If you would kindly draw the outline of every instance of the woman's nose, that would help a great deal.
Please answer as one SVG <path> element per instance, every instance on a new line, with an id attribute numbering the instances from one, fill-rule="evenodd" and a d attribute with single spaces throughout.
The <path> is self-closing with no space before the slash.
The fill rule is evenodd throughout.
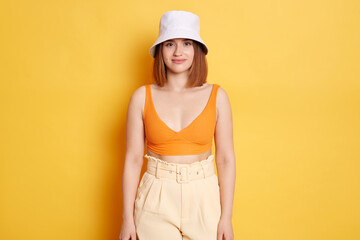
<path id="1" fill-rule="evenodd" d="M 174 55 L 181 55 L 182 51 L 182 48 L 178 43 L 175 48 Z"/>

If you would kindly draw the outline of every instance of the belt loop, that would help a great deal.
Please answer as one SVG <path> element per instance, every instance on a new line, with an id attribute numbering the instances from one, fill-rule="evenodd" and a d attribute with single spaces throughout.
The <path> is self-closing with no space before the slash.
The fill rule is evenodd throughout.
<path id="1" fill-rule="evenodd" d="M 205 168 L 203 161 L 200 162 L 202 167 L 203 171 L 204 178 L 208 177 L 207 176 Z"/>
<path id="2" fill-rule="evenodd" d="M 156 160 L 156 165 L 155 176 L 156 178 L 160 178 L 159 169 L 159 162 L 160 161 Z"/>

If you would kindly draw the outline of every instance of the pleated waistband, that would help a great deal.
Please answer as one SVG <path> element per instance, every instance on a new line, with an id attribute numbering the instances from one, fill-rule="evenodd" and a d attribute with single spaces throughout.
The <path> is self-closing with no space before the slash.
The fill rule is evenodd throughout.
<path id="1" fill-rule="evenodd" d="M 185 183 L 193 180 L 205 178 L 211 176 L 215 174 L 214 162 L 213 161 L 214 155 L 209 155 L 206 159 L 188 164 L 178 163 L 171 163 L 149 155 L 145 154 L 144 157 L 148 159 L 147 168 L 147 172 L 153 175 L 157 178 L 163 178 L 176 179 L 180 183 Z"/>

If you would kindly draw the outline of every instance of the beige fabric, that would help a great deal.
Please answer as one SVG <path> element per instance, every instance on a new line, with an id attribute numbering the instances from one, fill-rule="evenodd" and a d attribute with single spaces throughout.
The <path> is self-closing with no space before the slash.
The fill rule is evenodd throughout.
<path id="1" fill-rule="evenodd" d="M 134 217 L 138 239 L 143 240 L 216 240 L 217 232 L 217 225 L 221 215 L 220 194 L 218 180 L 214 170 L 213 154 L 206 159 L 192 164 L 179 164 L 169 163 L 148 155 L 144 155 L 148 159 L 147 170 L 142 177 L 139 186 L 135 202 L 135 208 Z"/>

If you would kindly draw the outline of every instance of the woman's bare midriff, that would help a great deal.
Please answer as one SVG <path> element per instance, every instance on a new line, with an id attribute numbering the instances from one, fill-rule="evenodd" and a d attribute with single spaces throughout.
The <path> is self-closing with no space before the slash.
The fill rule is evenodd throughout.
<path id="1" fill-rule="evenodd" d="M 211 154 L 211 148 L 207 151 L 203 153 L 195 155 L 160 155 L 153 152 L 148 148 L 147 149 L 147 154 L 151 156 L 153 156 L 162 160 L 165 161 L 172 163 L 189 164 L 195 162 L 207 159 Z"/>

